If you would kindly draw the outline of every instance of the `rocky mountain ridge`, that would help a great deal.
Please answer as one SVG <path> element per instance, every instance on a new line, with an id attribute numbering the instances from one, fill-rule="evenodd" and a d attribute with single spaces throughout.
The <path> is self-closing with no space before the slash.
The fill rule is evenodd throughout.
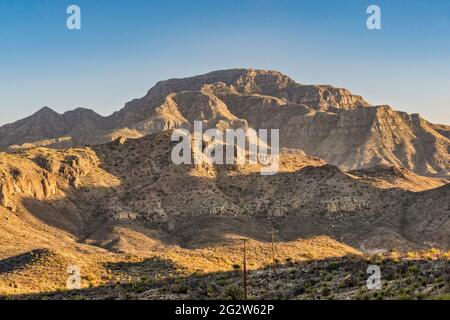
<path id="1" fill-rule="evenodd" d="M 46 108 L 31 117 L 0 128 L 0 147 L 10 151 L 35 146 L 63 147 L 102 144 L 120 137 L 136 138 L 174 128 L 191 128 L 195 120 L 204 121 L 205 127 L 231 128 L 244 127 L 274 129 L 280 129 L 280 143 L 282 147 L 301 149 L 309 155 L 318 157 L 344 170 L 353 170 L 381 165 L 396 165 L 422 175 L 446 178 L 450 176 L 450 143 L 448 126 L 432 124 L 417 115 L 396 111 L 390 106 L 372 106 L 361 97 L 353 94 L 347 90 L 325 85 L 301 85 L 279 72 L 249 69 L 234 69 L 213 72 L 189 78 L 160 81 L 142 98 L 127 103 L 124 108 L 108 117 L 102 117 L 89 110 L 81 109 L 60 115 Z"/>

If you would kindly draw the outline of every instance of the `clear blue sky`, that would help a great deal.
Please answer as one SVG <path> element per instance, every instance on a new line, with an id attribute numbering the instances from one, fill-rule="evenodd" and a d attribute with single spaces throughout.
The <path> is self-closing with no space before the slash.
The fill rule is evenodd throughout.
<path id="1" fill-rule="evenodd" d="M 431 121 L 450 124 L 450 0 L 329 0 L 325 1 L 277 0 L 74 0 L 0 0 L 0 124 L 11 122 L 31 114 L 44 105 L 61 112 L 77 107 L 89 107 L 106 116 L 122 107 L 125 102 L 144 95 L 158 80 L 199 74 L 219 69 L 238 67 L 250 67 L 282 71 L 301 83 L 320 83 L 349 88 L 355 93 L 363 95 L 372 104 L 391 104 L 397 109 L 421 114 Z M 369 31 L 366 27 L 366 9 L 369 4 L 378 4 L 382 10 L 382 31 Z M 82 12 L 82 29 L 77 31 L 66 30 L 66 7 L 71 4 L 80 5 Z"/>

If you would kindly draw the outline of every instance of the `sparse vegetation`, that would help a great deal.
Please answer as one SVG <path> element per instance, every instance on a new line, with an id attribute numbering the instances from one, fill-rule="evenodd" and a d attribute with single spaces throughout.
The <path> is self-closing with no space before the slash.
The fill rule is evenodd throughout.
<path id="1" fill-rule="evenodd" d="M 400 244 L 422 244 L 422 235 L 407 237 L 402 234 L 400 216 L 411 226 L 415 219 L 430 219 L 421 212 L 430 205 L 427 199 L 447 199 L 444 188 L 429 191 L 426 195 L 381 187 L 361 173 L 347 174 L 317 158 L 293 154 L 281 154 L 281 173 L 273 177 L 259 176 L 259 166 L 174 166 L 170 160 L 170 131 L 123 143 L 61 150 L 38 148 L 0 156 L 0 294 L 6 298 L 135 299 L 193 298 L 200 299 L 238 298 L 242 296 L 242 249 L 239 238 L 244 235 L 250 237 L 248 253 L 249 287 L 251 297 L 265 299 L 425 299 L 432 297 L 446 297 L 448 292 L 448 255 L 435 248 L 425 251 L 396 252 L 365 256 L 358 249 L 374 225 L 386 228 L 386 240 L 394 239 Z M 384 283 L 381 291 L 371 292 L 365 289 L 368 263 L 382 266 Z M 66 290 L 67 268 L 71 265 L 78 265 L 82 273 L 82 290 Z M 284 240 L 276 243 L 276 273 L 272 272 L 271 244 L 266 231 L 278 225 Z M 444 215 L 440 207 L 433 212 L 441 219 Z M 409 188 L 423 188 L 423 183 L 416 186 L 409 181 Z M 415 205 L 413 214 L 401 214 Z M 431 180 L 430 185 L 435 186 L 438 182 Z"/>

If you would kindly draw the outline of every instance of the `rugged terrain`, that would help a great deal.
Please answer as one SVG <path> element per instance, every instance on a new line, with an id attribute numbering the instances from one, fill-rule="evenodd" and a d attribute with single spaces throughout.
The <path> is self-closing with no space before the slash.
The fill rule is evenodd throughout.
<path id="1" fill-rule="evenodd" d="M 194 120 L 201 120 L 209 127 L 230 128 L 243 127 L 280 129 L 282 147 L 302 149 L 306 154 L 318 157 L 344 170 L 352 170 L 384 165 L 403 167 L 418 174 L 448 178 L 450 169 L 449 138 L 450 127 L 430 123 L 418 115 L 396 111 L 390 106 L 372 106 L 361 97 L 353 94 L 348 90 L 325 85 L 303 85 L 278 72 L 248 69 L 234 69 L 214 72 L 199 76 L 182 79 L 173 79 L 159 82 L 142 98 L 127 103 L 124 108 L 108 117 L 103 117 L 90 110 L 80 108 L 61 115 L 46 107 L 27 118 L 0 128 L 0 148 L 11 150 L 36 146 L 71 147 L 105 143 L 121 136 L 135 138 L 173 128 L 191 128 Z"/>
<path id="2" fill-rule="evenodd" d="M 30 117 L 0 128 L 0 205 L 0 296 L 7 298 L 132 298 L 145 299 L 178 298 L 239 298 L 242 293 L 238 285 L 242 267 L 243 239 L 248 239 L 247 248 L 251 296 L 255 298 L 313 299 L 426 298 L 448 294 L 448 253 L 450 242 L 449 126 L 430 124 L 418 116 L 396 111 L 387 106 L 372 106 L 361 97 L 335 87 L 301 85 L 279 72 L 237 69 L 215 72 L 196 77 L 159 82 L 143 98 L 134 100 L 109 117 L 102 117 L 89 110 L 79 108 L 61 115 L 46 107 Z M 207 161 L 192 165 L 174 165 L 170 154 L 176 144 L 170 137 L 176 128 L 192 129 L 194 120 L 202 120 L 205 128 L 280 129 L 281 147 L 279 172 L 274 175 L 260 175 L 262 165 L 241 163 L 220 165 Z M 386 282 L 381 292 L 367 292 L 364 288 L 365 270 L 371 262 L 382 266 Z M 83 290 L 66 291 L 67 267 L 80 266 Z M 201 146 L 207 148 L 216 142 L 205 137 Z M 272 274 L 273 256 L 280 272 Z M 271 233 L 276 231 L 274 248 L 271 243 Z"/>
<path id="3" fill-rule="evenodd" d="M 277 260 L 295 262 L 356 256 L 395 249 L 404 252 L 421 250 L 432 247 L 447 251 L 450 238 L 450 186 L 442 179 L 420 177 L 406 169 L 390 167 L 344 172 L 320 159 L 308 156 L 296 150 L 283 149 L 280 158 L 280 172 L 272 176 L 261 176 L 259 165 L 217 165 L 206 162 L 198 165 L 174 165 L 170 158 L 173 143 L 170 130 L 136 139 L 121 139 L 107 144 L 89 147 L 66 149 L 30 148 L 0 155 L 0 269 L 0 294 L 19 295 L 63 290 L 67 279 L 66 268 L 71 265 L 79 265 L 83 271 L 83 287 L 106 288 L 113 283 L 124 285 L 137 279 L 153 277 L 162 281 L 175 277 L 189 278 L 194 274 L 224 273 L 236 277 L 231 271 L 242 262 L 242 238 L 249 238 L 249 268 L 258 270 L 271 264 L 270 230 L 277 230 Z M 169 297 L 157 291 L 147 298 Z"/>

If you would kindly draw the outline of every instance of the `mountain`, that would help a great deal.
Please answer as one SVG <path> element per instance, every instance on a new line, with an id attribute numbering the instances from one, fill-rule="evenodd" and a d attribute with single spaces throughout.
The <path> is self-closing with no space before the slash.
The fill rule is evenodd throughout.
<path id="1" fill-rule="evenodd" d="M 309 155 L 318 157 L 344 170 L 354 170 L 383 165 L 403 167 L 418 174 L 445 178 L 450 176 L 450 126 L 431 124 L 418 115 L 396 111 L 390 106 L 372 106 L 360 96 L 353 94 L 348 90 L 325 85 L 301 85 L 280 72 L 248 69 L 234 69 L 214 72 L 203 75 L 181 79 L 173 79 L 159 82 L 142 98 L 127 103 L 123 109 L 104 118 L 89 110 L 80 109 L 60 115 L 46 107 L 28 118 L 0 128 L 0 148 L 8 150 L 34 146 L 82 146 L 86 144 L 102 144 L 120 137 L 135 138 L 173 128 L 192 128 L 193 120 L 203 120 L 206 126 L 223 128 L 247 127 L 280 129 L 280 142 L 283 147 L 301 149 Z"/>
<path id="2" fill-rule="evenodd" d="M 48 224 L 64 230 L 88 243 L 115 250 L 142 250 L 143 243 L 134 243 L 130 240 L 119 241 L 123 236 L 114 231 L 116 227 L 123 224 L 148 236 L 187 247 L 200 247 L 227 241 L 226 233 L 265 239 L 268 226 L 276 226 L 283 240 L 293 241 L 299 238 L 326 235 L 357 248 L 370 239 L 372 243 L 366 247 L 401 248 L 421 248 L 426 240 L 449 245 L 449 213 L 450 185 L 437 179 L 420 177 L 403 169 L 390 168 L 346 173 L 320 159 L 307 156 L 289 149 L 283 149 L 280 161 L 280 172 L 272 176 L 260 176 L 260 165 L 241 164 L 237 165 L 217 165 L 207 162 L 196 165 L 174 165 L 171 160 L 171 152 L 175 142 L 171 141 L 170 130 L 142 138 L 85 148 L 58 150 L 38 148 L 2 157 L 0 164 L 0 205 L 14 212 L 30 212 Z"/>
<path id="3" fill-rule="evenodd" d="M 28 117 L 11 124 L 0 127 L 1 142 L 1 146 L 7 146 L 20 145 L 26 143 L 34 144 L 40 141 L 44 144 L 51 145 L 56 142 L 71 140 L 75 137 L 86 135 L 92 135 L 103 126 L 103 117 L 93 111 L 88 109 L 80 108 L 60 114 L 47 107 L 45 107 Z M 44 142 L 48 139 L 48 143 Z"/>
<path id="4" fill-rule="evenodd" d="M 22 149 L 12 153 L 0 153 L 0 296 L 39 294 L 43 296 L 69 294 L 118 298 L 130 297 L 128 291 L 148 299 L 174 298 L 184 291 L 184 297 L 192 297 L 196 290 L 179 288 L 171 295 L 162 289 L 155 291 L 155 284 L 189 282 L 200 274 L 207 278 L 219 276 L 224 281 L 235 278 L 242 262 L 242 237 L 248 238 L 248 266 L 255 281 L 265 281 L 269 275 L 266 267 L 272 263 L 270 231 L 277 229 L 276 257 L 279 261 L 294 265 L 301 271 L 315 263 L 327 270 L 338 270 L 341 283 L 350 271 L 337 265 L 352 266 L 355 262 L 354 273 L 365 275 L 368 262 L 363 254 L 393 250 L 393 255 L 408 251 L 408 259 L 431 244 L 435 248 L 448 248 L 450 236 L 450 185 L 439 179 L 419 176 L 403 168 L 383 166 L 346 173 L 320 159 L 293 149 L 282 149 L 280 157 L 280 172 L 272 176 L 260 176 L 261 165 L 217 165 L 207 162 L 197 165 L 175 165 L 171 160 L 171 152 L 176 142 L 171 141 L 171 129 L 136 139 L 122 139 L 97 146 L 64 149 L 34 148 Z M 67 266 L 79 266 L 83 272 L 82 283 L 88 292 L 64 292 L 67 279 Z M 427 274 L 431 270 L 445 270 L 441 262 L 432 259 L 441 252 L 434 248 L 426 266 Z M 399 263 L 395 261 L 385 263 L 394 268 L 391 281 L 401 282 L 403 272 L 401 268 L 407 261 Z M 346 297 L 355 297 L 357 283 L 349 293 L 341 288 Z M 429 293 L 437 294 L 441 291 L 434 287 Z M 420 261 L 414 263 L 414 267 L 423 267 Z M 286 284 L 288 279 L 276 280 Z M 205 147 L 212 142 L 204 140 Z M 427 282 L 419 288 L 432 285 Z"/>

